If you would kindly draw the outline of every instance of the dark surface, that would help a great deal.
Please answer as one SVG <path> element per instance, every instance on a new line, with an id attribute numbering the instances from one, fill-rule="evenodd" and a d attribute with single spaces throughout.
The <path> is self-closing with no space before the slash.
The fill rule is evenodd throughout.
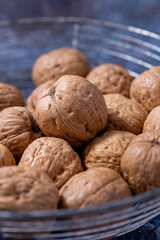
<path id="1" fill-rule="evenodd" d="M 146 29 L 160 34 L 160 0 L 136 0 L 132 1 L 126 0 L 33 0 L 4 0 L 0 0 L 0 20 L 13 20 L 19 18 L 37 17 L 46 16 L 72 16 L 93 18 L 131 25 Z M 128 239 L 129 240 L 160 240 L 160 220 L 157 218 L 139 229 L 127 234 L 122 237 L 116 238 L 116 240 Z"/>

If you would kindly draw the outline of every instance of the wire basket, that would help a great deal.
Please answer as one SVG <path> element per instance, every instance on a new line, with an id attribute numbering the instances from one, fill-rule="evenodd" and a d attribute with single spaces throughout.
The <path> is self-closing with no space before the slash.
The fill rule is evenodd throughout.
<path id="1" fill-rule="evenodd" d="M 14 85 L 20 89 L 26 99 L 34 87 L 30 77 L 32 65 L 37 57 L 42 54 L 53 49 L 63 47 L 72 47 L 76 48 L 85 54 L 93 67 L 106 62 L 118 64 L 126 68 L 133 77 L 148 69 L 160 64 L 160 36 L 154 33 L 134 27 L 108 22 L 102 22 L 97 20 L 59 17 L 57 18 L 48 18 L 20 19 L 13 22 L 8 21 L 0 22 L 0 71 L 1 81 Z M 51 239 L 62 239 L 87 240 L 110 239 L 116 236 L 120 236 L 141 226 L 160 214 L 160 189 L 155 190 L 127 199 L 91 208 L 49 211 L 19 212 L 0 212 L 0 229 L 2 234 L 5 239 Z"/>

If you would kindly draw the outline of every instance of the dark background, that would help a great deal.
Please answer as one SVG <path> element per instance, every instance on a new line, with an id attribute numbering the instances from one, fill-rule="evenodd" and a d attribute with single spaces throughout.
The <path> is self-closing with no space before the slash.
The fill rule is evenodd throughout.
<path id="1" fill-rule="evenodd" d="M 51 16 L 72 16 L 93 18 L 112 21 L 125 24 L 141 27 L 160 34 L 160 0 L 0 0 L 0 20 L 15 19 L 24 17 L 26 18 L 30 17 Z"/>
<path id="2" fill-rule="evenodd" d="M 91 18 L 125 24 L 134 26 L 146 29 L 156 33 L 160 34 L 160 0 L 0 0 L 0 21 L 10 20 L 14 20 L 18 18 L 40 17 L 49 16 L 71 16 Z M 122 237 L 117 238 L 117 240 L 160 240 L 160 216 L 159 219 L 154 220 L 139 229 L 132 232 Z"/>

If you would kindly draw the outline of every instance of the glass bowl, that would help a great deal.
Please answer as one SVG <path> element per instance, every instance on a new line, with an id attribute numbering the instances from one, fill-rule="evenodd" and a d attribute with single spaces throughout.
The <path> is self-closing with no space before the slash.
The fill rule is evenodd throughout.
<path id="1" fill-rule="evenodd" d="M 19 19 L 13 22 L 8 21 L 0 22 L 0 81 L 17 86 L 21 91 L 25 99 L 29 96 L 34 87 L 31 78 L 31 72 L 32 66 L 37 57 L 42 54 L 53 49 L 63 47 L 72 47 L 76 48 L 85 54 L 93 67 L 106 62 L 111 63 L 119 64 L 128 70 L 133 77 L 148 69 L 160 64 L 160 35 L 144 30 L 135 27 L 89 19 L 72 18 L 72 17 L 67 18 L 61 17 L 53 18 L 49 18 Z M 17 212 L 0 211 L 0 229 L 2 234 L 5 239 L 70 239 L 83 240 L 110 239 L 116 236 L 120 236 L 141 226 L 160 214 L 160 189 L 155 190 L 127 199 L 91 208 L 49 211 Z"/>

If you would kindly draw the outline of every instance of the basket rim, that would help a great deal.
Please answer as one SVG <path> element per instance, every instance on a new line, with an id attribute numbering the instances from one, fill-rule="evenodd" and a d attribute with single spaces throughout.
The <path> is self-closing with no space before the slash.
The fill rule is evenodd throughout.
<path id="1" fill-rule="evenodd" d="M 22 211 L 17 211 L 19 212 L 11 211 L 0 211 L 0 219 L 8 219 L 12 220 L 12 219 L 16 220 L 23 219 L 38 219 L 58 217 L 69 217 L 78 215 L 82 216 L 86 214 L 96 214 L 113 210 L 119 209 L 123 207 L 126 207 L 132 204 L 137 204 L 140 202 L 145 202 L 157 197 L 160 199 L 160 187 L 151 191 L 127 198 L 109 203 L 97 206 L 92 206 L 94 207 L 79 209 L 81 208 L 71 209 L 62 209 L 52 210 Z M 0 21 L 0 28 L 13 27 L 11 26 L 21 25 L 38 24 L 36 23 L 47 24 L 59 23 L 66 24 L 66 23 L 73 24 L 81 24 L 79 25 L 87 24 L 98 27 L 105 27 L 123 30 L 131 32 L 158 40 L 160 41 L 160 34 L 155 33 L 147 30 L 132 26 L 128 25 L 121 24 L 108 21 L 103 21 L 95 19 L 89 18 L 67 17 L 37 17 L 35 18 L 21 18 L 13 20 Z"/>
<path id="2" fill-rule="evenodd" d="M 70 17 L 72 16 L 68 17 L 58 16 L 60 17 L 47 17 L 19 18 L 15 20 L 8 20 L 0 21 L 0 28 L 3 28 L 17 25 L 21 25 L 34 24 L 41 23 L 45 24 L 50 23 L 71 23 L 83 25 L 84 24 L 89 24 L 95 26 L 107 27 L 112 28 L 117 28 L 123 30 L 124 30 L 135 33 L 141 35 L 142 35 L 159 40 L 160 42 L 160 34 L 141 28 L 130 25 L 127 25 L 113 22 L 109 21 L 104 21 L 92 18 Z"/>

